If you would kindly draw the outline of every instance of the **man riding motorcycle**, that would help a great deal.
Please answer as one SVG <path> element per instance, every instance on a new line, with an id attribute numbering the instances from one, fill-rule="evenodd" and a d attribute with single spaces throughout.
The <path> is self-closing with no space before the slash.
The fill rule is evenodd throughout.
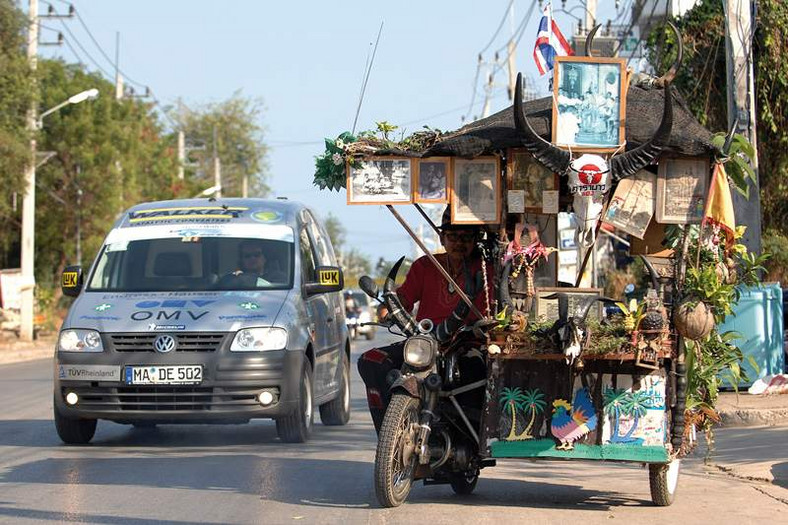
<path id="1" fill-rule="evenodd" d="M 476 226 L 451 224 L 450 210 L 447 206 L 440 227 L 440 242 L 447 252 L 434 255 L 438 261 L 473 300 L 478 310 L 484 312 L 489 304 L 482 291 L 484 287 L 481 256 L 476 245 L 480 238 L 480 230 Z M 412 264 L 403 284 L 397 290 L 397 295 L 406 311 L 412 312 L 418 302 L 417 320 L 430 319 L 436 327 L 451 315 L 461 300 L 453 285 L 446 280 L 425 254 Z M 366 387 L 368 404 L 375 428 L 379 434 L 389 398 L 390 371 L 402 368 L 404 341 L 381 348 L 374 348 L 362 354 L 358 361 L 358 369 Z M 477 363 L 469 364 L 466 359 L 463 367 L 475 367 L 480 376 L 484 376 L 484 358 L 479 354 L 476 358 Z M 471 312 L 465 320 L 470 323 L 479 319 Z M 488 268 L 487 282 L 492 283 L 491 268 Z"/>

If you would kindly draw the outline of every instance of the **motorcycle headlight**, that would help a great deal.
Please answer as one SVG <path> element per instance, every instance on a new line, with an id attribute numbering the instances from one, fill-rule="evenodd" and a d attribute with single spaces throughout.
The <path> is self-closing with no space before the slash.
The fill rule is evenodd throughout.
<path id="1" fill-rule="evenodd" d="M 61 331 L 58 342 L 58 350 L 64 352 L 104 352 L 103 346 L 99 332 L 94 330 L 78 329 L 68 329 Z"/>
<path id="2" fill-rule="evenodd" d="M 285 349 L 287 345 L 287 332 L 284 328 L 270 327 L 260 327 L 243 329 L 237 332 L 231 345 L 230 350 L 234 352 L 259 351 L 278 350 Z"/>
<path id="3" fill-rule="evenodd" d="M 410 338 L 406 341 L 404 349 L 404 362 L 415 368 L 425 368 L 431 365 L 434 359 L 437 349 L 438 341 L 431 337 L 418 335 Z"/>

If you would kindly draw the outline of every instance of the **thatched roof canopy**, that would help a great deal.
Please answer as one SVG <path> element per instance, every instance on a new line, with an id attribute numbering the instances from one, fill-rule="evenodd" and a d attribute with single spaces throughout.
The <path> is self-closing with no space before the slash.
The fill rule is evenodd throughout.
<path id="1" fill-rule="evenodd" d="M 440 141 L 420 155 L 425 157 L 443 155 L 463 157 L 474 157 L 507 148 L 521 146 L 514 123 L 513 108 L 509 107 L 497 113 L 474 122 L 441 137 Z M 632 86 L 628 91 L 626 107 L 626 128 L 627 150 L 633 149 L 651 138 L 659 125 L 662 116 L 664 93 L 662 89 L 644 89 Z M 712 134 L 695 119 L 678 93 L 674 91 L 673 127 L 667 153 L 691 156 L 711 154 L 714 150 L 711 142 Z M 524 103 L 524 109 L 534 130 L 547 141 L 551 140 L 552 98 L 546 97 Z"/>

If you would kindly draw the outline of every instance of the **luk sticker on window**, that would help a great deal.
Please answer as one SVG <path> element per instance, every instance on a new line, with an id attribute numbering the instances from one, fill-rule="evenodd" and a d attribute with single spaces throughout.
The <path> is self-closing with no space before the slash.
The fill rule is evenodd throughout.
<path id="1" fill-rule="evenodd" d="M 62 275 L 62 287 L 67 288 L 72 288 L 77 287 L 78 277 L 78 272 L 64 272 Z"/>
<path id="2" fill-rule="evenodd" d="M 324 285 L 339 285 L 339 270 L 318 270 L 318 280 L 319 284 Z"/>

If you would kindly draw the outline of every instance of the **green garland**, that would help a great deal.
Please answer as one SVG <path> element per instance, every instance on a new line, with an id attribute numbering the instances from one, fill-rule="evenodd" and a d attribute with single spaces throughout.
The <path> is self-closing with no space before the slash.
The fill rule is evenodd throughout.
<path id="1" fill-rule="evenodd" d="M 352 158 L 347 155 L 347 146 L 352 143 L 357 141 L 357 138 L 348 132 L 343 132 L 335 139 L 325 139 L 325 153 L 316 157 L 315 168 L 315 173 L 313 183 L 321 189 L 326 189 L 338 191 L 346 186 L 346 165 L 348 161 L 354 162 Z"/>

